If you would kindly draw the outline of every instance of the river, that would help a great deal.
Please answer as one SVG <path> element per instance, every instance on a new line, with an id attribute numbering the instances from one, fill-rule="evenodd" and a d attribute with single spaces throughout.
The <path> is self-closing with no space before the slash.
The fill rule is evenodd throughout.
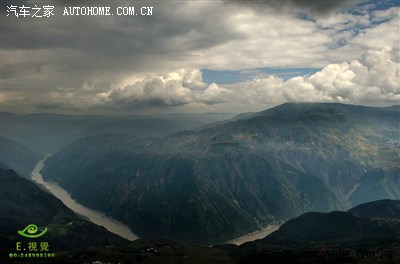
<path id="1" fill-rule="evenodd" d="M 114 219 L 100 212 L 93 210 L 82 205 L 78 203 L 72 199 L 69 193 L 68 193 L 58 185 L 54 183 L 44 181 L 40 172 L 44 165 L 45 160 L 50 156 L 46 156 L 46 157 L 38 162 L 33 169 L 31 177 L 33 181 L 43 186 L 57 198 L 61 200 L 66 206 L 76 213 L 85 217 L 90 221 L 100 226 L 102 226 L 109 231 L 131 241 L 138 239 L 138 237 L 131 231 L 129 227 Z"/>
<path id="2" fill-rule="evenodd" d="M 247 242 L 253 241 L 259 239 L 261 239 L 265 237 L 280 228 L 279 227 L 278 225 L 269 225 L 262 229 L 242 236 L 226 242 L 227 243 L 233 244 L 240 245 Z"/>
<path id="3" fill-rule="evenodd" d="M 50 156 L 47 156 L 38 162 L 33 169 L 31 177 L 33 181 L 43 186 L 57 198 L 61 200 L 66 206 L 76 213 L 85 217 L 90 221 L 100 226 L 102 226 L 111 232 L 132 241 L 139 238 L 131 231 L 129 227 L 114 219 L 98 211 L 93 210 L 78 203 L 72 199 L 69 193 L 56 184 L 54 183 L 44 181 L 40 172 L 44 165 L 45 160 Z M 225 243 L 231 243 L 239 245 L 246 242 L 262 238 L 266 236 L 279 228 L 279 226 L 272 225 L 266 227 L 261 230 L 242 236 Z"/>

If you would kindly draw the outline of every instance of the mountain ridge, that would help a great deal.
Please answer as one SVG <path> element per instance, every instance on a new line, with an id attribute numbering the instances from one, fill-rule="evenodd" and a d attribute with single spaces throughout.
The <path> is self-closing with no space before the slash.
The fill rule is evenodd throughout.
<path id="1" fill-rule="evenodd" d="M 326 213 L 316 212 L 308 212 L 285 222 L 280 228 L 264 238 L 242 244 L 238 247 L 231 249 L 232 255 L 241 263 L 324 263 L 398 263 L 400 259 L 400 217 L 384 216 L 390 208 L 397 209 L 400 205 L 400 200 L 386 200 L 373 201 L 354 207 L 347 211 L 334 211 Z M 375 208 L 373 214 L 359 216 L 355 212 L 360 209 Z M 367 251 L 370 257 L 364 257 Z"/>
<path id="2" fill-rule="evenodd" d="M 400 195 L 400 173 L 396 167 L 400 158 L 398 135 L 399 126 L 397 110 L 336 104 L 314 104 L 285 104 L 247 118 L 216 125 L 202 130 L 180 132 L 163 138 L 137 139 L 127 136 L 101 136 L 82 139 L 68 146 L 47 160 L 43 172 L 44 178 L 55 181 L 71 193 L 74 198 L 86 205 L 105 212 L 127 224 L 142 237 L 162 234 L 163 238 L 176 239 L 181 242 L 206 244 L 219 243 L 269 224 L 282 221 L 312 210 L 328 211 L 349 208 L 355 204 L 383 198 L 399 199 Z M 83 192 L 82 185 L 90 189 Z"/>

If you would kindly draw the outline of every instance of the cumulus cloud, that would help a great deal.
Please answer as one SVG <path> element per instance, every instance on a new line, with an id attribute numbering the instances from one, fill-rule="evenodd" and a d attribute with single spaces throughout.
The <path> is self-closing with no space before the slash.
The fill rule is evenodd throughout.
<path id="1" fill-rule="evenodd" d="M 390 49 L 374 50 L 366 51 L 359 60 L 334 64 L 329 64 L 320 71 L 310 76 L 306 77 L 301 76 L 292 78 L 286 81 L 276 77 L 270 77 L 231 85 L 226 87 L 246 97 L 248 101 L 254 104 L 267 106 L 273 104 L 277 104 L 288 101 L 299 101 L 340 102 L 360 104 L 379 104 L 383 103 L 396 104 L 400 103 L 400 78 L 399 74 L 400 64 L 394 61 L 391 55 Z M 240 87 L 244 87 L 243 91 Z"/>
<path id="2" fill-rule="evenodd" d="M 189 103 L 191 100 L 191 90 L 182 85 L 182 80 L 178 80 L 171 78 L 164 78 L 161 76 L 152 76 L 134 84 L 113 90 L 106 98 L 115 102 L 129 105 L 130 104 L 151 104 L 169 106 L 180 105 Z M 104 92 L 99 95 L 104 97 Z"/>
<path id="3" fill-rule="evenodd" d="M 203 82 L 200 69 L 180 69 L 175 71 L 167 73 L 163 75 L 152 75 L 126 86 L 113 88 L 108 91 L 97 94 L 97 97 L 103 102 L 110 105 L 116 104 L 123 107 L 152 106 L 176 106 L 185 105 L 193 103 L 216 104 L 228 101 L 226 95 L 232 92 L 224 88 L 220 87 L 215 83 L 208 85 Z"/>
<path id="4" fill-rule="evenodd" d="M 223 87 L 219 87 L 216 83 L 211 83 L 208 87 L 198 98 L 200 101 L 209 104 L 213 104 L 225 102 L 229 101 L 229 96 L 233 92 Z"/>

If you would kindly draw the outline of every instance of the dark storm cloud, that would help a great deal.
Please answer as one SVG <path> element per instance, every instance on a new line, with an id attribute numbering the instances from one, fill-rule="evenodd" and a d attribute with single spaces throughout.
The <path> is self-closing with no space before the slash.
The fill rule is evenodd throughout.
<path id="1" fill-rule="evenodd" d="M 298 9 L 310 12 L 315 15 L 321 14 L 326 14 L 347 6 L 350 6 L 363 0 L 226 0 L 226 2 L 230 2 L 238 4 L 243 5 L 259 8 L 265 7 L 269 7 L 279 11 L 290 9 Z"/>
<path id="2" fill-rule="evenodd" d="M 3 48 L 10 48 L 29 49 L 62 47 L 100 53 L 115 55 L 121 54 L 125 57 L 127 52 L 138 53 L 145 53 L 150 51 L 154 53 L 164 53 L 168 51 L 175 51 L 200 48 L 207 48 L 228 40 L 233 37 L 228 24 L 220 23 L 222 20 L 212 14 L 212 9 L 203 11 L 201 16 L 192 15 L 192 13 L 178 10 L 184 3 L 180 2 L 176 3 L 172 2 L 167 5 L 159 5 L 154 7 L 155 13 L 152 17 L 140 16 L 118 16 L 108 17 L 78 16 L 62 16 L 62 9 L 67 5 L 54 2 L 56 16 L 49 19 L 24 19 L 4 20 L 3 32 L 7 32 L 7 38 L 2 41 Z M 190 33 L 196 33 L 193 39 L 187 39 L 183 42 L 178 42 L 179 38 Z M 99 6 L 113 6 L 115 12 L 116 4 L 98 2 Z M 118 2 L 118 6 L 129 6 L 124 2 Z"/>
<path id="3" fill-rule="evenodd" d="M 44 1 L 41 3 L 54 5 L 55 16 L 47 19 L 24 18 L 7 16 L 6 12 L 2 12 L 2 31 L 6 33 L 6 37 L 2 38 L 2 49 L 6 52 L 2 67 L 9 69 L 4 72 L 3 79 L 14 78 L 24 76 L 28 78 L 19 78 L 19 86 L 24 87 L 28 84 L 39 87 L 45 85 L 51 89 L 58 86 L 77 87 L 85 80 L 100 79 L 107 80 L 111 83 L 124 75 L 134 72 L 143 72 L 156 71 L 168 67 L 171 61 L 178 64 L 180 60 L 187 60 L 187 53 L 192 50 L 209 48 L 239 37 L 224 19 L 214 14 L 215 7 L 206 5 L 196 10 L 196 15 L 185 7 L 187 3 L 178 1 L 165 4 L 147 1 L 135 2 L 83 1 Z M 134 5 L 138 7 L 144 5 L 154 5 L 154 15 L 150 17 L 140 16 L 112 16 L 108 17 L 82 16 L 63 16 L 62 11 L 67 4 L 72 5 L 86 5 L 111 6 L 115 12 L 117 6 L 125 6 Z M 24 4 L 33 6 L 33 2 L 19 2 L 14 3 L 20 5 Z M 32 82 L 33 75 L 42 76 Z M 11 82 L 6 84 L 12 86 Z"/>

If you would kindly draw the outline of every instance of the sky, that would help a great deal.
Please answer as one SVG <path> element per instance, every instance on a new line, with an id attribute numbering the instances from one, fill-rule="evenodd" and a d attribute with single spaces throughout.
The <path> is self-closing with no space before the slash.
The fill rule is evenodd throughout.
<path id="1" fill-rule="evenodd" d="M 399 1 L 391 0 L 362 1 L 352 0 L 266 0 L 219 0 L 110 1 L 106 0 L 75 1 L 51 1 L 7 0 L 1 2 L 1 77 L 0 110 L 5 112 L 26 113 L 38 112 L 72 114 L 126 114 L 228 112 L 236 113 L 263 110 L 287 102 L 333 102 L 379 106 L 400 104 L 400 42 Z M 65 7 L 96 7 L 109 6 L 113 16 L 64 16 Z M 118 7 L 135 7 L 136 16 L 118 15 Z M 41 16 L 46 5 L 54 6 L 51 17 L 33 17 L 35 11 Z M 141 7 L 153 7 L 151 15 L 140 15 Z M 30 14 L 22 17 L 21 7 L 30 7 Z"/>

